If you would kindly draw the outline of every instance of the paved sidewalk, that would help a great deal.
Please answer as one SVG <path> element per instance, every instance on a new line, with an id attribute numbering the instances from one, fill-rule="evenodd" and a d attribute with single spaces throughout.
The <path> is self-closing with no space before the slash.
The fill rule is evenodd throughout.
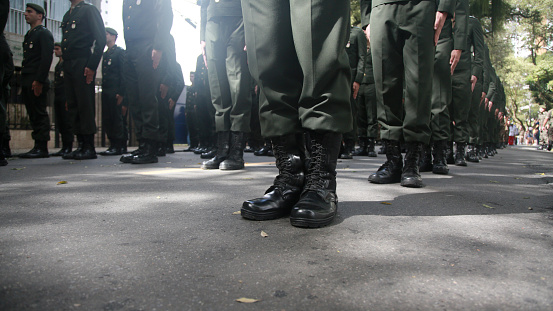
<path id="1" fill-rule="evenodd" d="M 292 228 L 287 218 L 264 222 L 248 221 L 235 214 L 244 200 L 260 196 L 271 183 L 277 172 L 273 158 L 246 154 L 247 168 L 241 171 L 201 171 L 199 156 L 180 152 L 161 158 L 159 164 L 143 165 L 120 164 L 117 157 L 100 157 L 96 160 L 70 161 L 54 158 L 30 160 L 10 158 L 8 167 L 0 167 L 0 310 L 553 310 L 553 153 L 518 146 L 500 150 L 498 155 L 464 168 L 452 166 L 447 177 L 423 172 L 424 189 L 412 189 L 394 185 L 370 185 L 366 178 L 384 162 L 384 156 L 338 161 L 339 216 L 331 226 L 319 229 Z M 254 303 L 236 302 L 242 297 L 260 300 Z"/>

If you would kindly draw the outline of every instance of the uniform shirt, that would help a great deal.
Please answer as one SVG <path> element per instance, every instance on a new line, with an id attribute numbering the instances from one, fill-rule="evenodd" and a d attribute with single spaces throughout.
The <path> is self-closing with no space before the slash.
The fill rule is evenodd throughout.
<path id="1" fill-rule="evenodd" d="M 54 86 L 56 97 L 60 96 L 65 96 L 64 82 L 63 61 L 61 58 L 56 65 L 55 67 L 54 76 Z"/>
<path id="2" fill-rule="evenodd" d="M 485 65 L 485 44 L 482 26 L 477 18 L 471 16 L 469 19 L 469 33 L 472 33 L 472 45 L 473 47 L 471 52 L 472 56 L 471 60 L 472 64 L 472 75 L 476 76 L 481 84 L 482 83 L 484 67 Z"/>
<path id="3" fill-rule="evenodd" d="M 34 81 L 44 83 L 48 80 L 48 76 L 53 57 L 54 41 L 51 32 L 42 25 L 39 25 L 27 32 L 24 38 L 23 47 L 23 55 L 22 68 L 21 72 L 24 74 L 35 74 Z"/>
<path id="4" fill-rule="evenodd" d="M 153 48 L 160 51 L 164 51 L 168 43 L 173 21 L 173 13 L 171 4 L 171 0 L 123 0 L 123 19 L 125 40 L 127 44 L 130 42 L 140 41 L 153 42 Z"/>
<path id="5" fill-rule="evenodd" d="M 83 1 L 70 10 L 64 15 L 61 26 L 63 37 L 61 44 L 64 60 L 70 60 L 80 58 L 88 58 L 87 68 L 96 71 L 103 53 L 104 48 L 106 44 L 106 37 L 104 24 L 100 13 L 96 7 Z M 90 51 L 94 45 L 94 51 Z"/>
<path id="6" fill-rule="evenodd" d="M 442 12 L 447 12 L 449 16 L 453 16 L 455 9 L 456 0 L 361 0 L 360 5 L 361 11 L 362 27 L 364 30 L 369 23 L 370 25 L 370 13 L 374 7 L 384 4 L 397 3 L 415 2 L 426 1 L 431 1 L 436 3 L 437 11 Z"/>
<path id="7" fill-rule="evenodd" d="M 218 17 L 242 17 L 241 0 L 201 0 L 201 18 L 200 37 L 200 41 L 205 41 L 205 32 L 207 21 L 211 20 Z"/>
<path id="8" fill-rule="evenodd" d="M 346 52 L 348 56 L 351 70 L 352 72 L 352 78 L 353 82 L 361 83 L 363 79 L 364 73 L 365 62 L 367 47 L 367 42 L 366 35 L 361 28 L 352 26 L 350 33 L 350 38 L 346 46 Z"/>
<path id="9" fill-rule="evenodd" d="M 125 50 L 115 44 L 113 47 L 105 51 L 103 56 L 102 73 L 102 89 L 110 90 L 110 91 L 120 95 L 124 97 L 124 84 L 123 65 L 125 61 Z"/>
<path id="10" fill-rule="evenodd" d="M 375 83 L 374 76 L 372 60 L 372 53 L 370 48 L 369 48 L 366 55 L 365 60 L 364 75 L 362 83 L 365 84 L 373 84 Z"/>

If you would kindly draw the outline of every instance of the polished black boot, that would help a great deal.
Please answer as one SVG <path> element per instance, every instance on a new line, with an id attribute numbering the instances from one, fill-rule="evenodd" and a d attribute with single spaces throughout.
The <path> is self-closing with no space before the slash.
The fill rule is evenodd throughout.
<path id="1" fill-rule="evenodd" d="M 466 143 L 464 143 L 456 142 L 455 161 L 455 165 L 458 166 L 467 166 L 467 163 L 465 159 L 465 151 Z"/>
<path id="2" fill-rule="evenodd" d="M 109 141 L 111 142 L 110 146 L 107 150 L 97 153 L 103 156 L 111 156 L 122 155 L 121 144 L 119 140 L 114 140 L 116 139 Z"/>
<path id="3" fill-rule="evenodd" d="M 369 176 L 368 180 L 373 183 L 384 184 L 397 183 L 401 181 L 401 177 L 403 166 L 403 164 L 399 141 L 383 140 L 383 148 L 387 151 L 386 155 L 387 161 L 374 173 Z"/>
<path id="4" fill-rule="evenodd" d="M 2 151 L 5 158 L 9 158 L 13 156 L 12 155 L 9 143 L 10 141 L 6 139 L 5 140 L 4 139 L 0 145 L 1 147 L 1 151 Z"/>
<path id="5" fill-rule="evenodd" d="M 224 161 L 220 163 L 219 168 L 221 170 L 239 170 L 244 168 L 243 150 L 244 150 L 247 138 L 247 134 L 244 132 L 231 132 L 230 143 L 230 147 L 229 151 L 228 156 Z"/>
<path id="6" fill-rule="evenodd" d="M 33 148 L 29 151 L 25 153 L 19 155 L 20 158 L 48 158 L 49 156 L 48 150 L 47 147 L 47 141 L 35 141 L 35 144 Z"/>
<path id="7" fill-rule="evenodd" d="M 76 154 L 81 152 L 84 142 L 83 137 L 84 136 L 79 134 L 75 136 L 77 136 L 77 140 L 78 144 L 77 148 L 71 152 L 62 156 L 62 160 L 63 159 L 67 160 L 74 159 Z"/>
<path id="8" fill-rule="evenodd" d="M 143 147 L 143 150 L 139 153 L 137 155 L 133 156 L 130 163 L 135 164 L 145 164 L 158 163 L 158 160 L 157 153 L 159 149 L 159 143 L 155 141 L 149 140 L 145 140 Z"/>
<path id="9" fill-rule="evenodd" d="M 477 154 L 475 145 L 471 144 L 469 144 L 467 149 L 467 153 L 466 160 L 469 162 L 475 163 L 479 163 L 479 160 Z"/>
<path id="10" fill-rule="evenodd" d="M 136 156 L 144 152 L 145 148 L 145 142 L 146 141 L 143 140 L 139 141 L 139 147 L 135 150 L 130 153 L 131 154 L 126 154 L 122 156 L 121 155 L 120 161 L 124 163 L 131 163 L 134 156 Z"/>
<path id="11" fill-rule="evenodd" d="M 493 148 L 492 143 L 487 143 L 487 154 L 489 157 L 493 157 L 495 154 L 493 150 Z"/>
<path id="12" fill-rule="evenodd" d="M 292 134 L 271 139 L 276 160 L 276 165 L 280 172 L 275 179 L 273 185 L 267 190 L 262 198 L 245 201 L 242 206 L 241 213 L 243 218 L 255 220 L 268 220 L 283 217 L 288 215 L 293 207 L 299 200 L 304 184 L 304 163 L 305 159 L 303 134 Z"/>
<path id="13" fill-rule="evenodd" d="M 8 163 L 8 161 L 7 161 L 2 148 L 1 150 L 0 148 L 0 166 L 6 166 Z M 1 134 L 0 137 L 0 146 L 3 146 L 3 138 Z"/>
<path id="14" fill-rule="evenodd" d="M 449 164 L 455 164 L 455 161 L 453 149 L 453 141 L 448 141 L 446 144 L 446 163 Z"/>
<path id="15" fill-rule="evenodd" d="M 336 167 L 342 136 L 340 133 L 328 132 L 321 132 L 309 131 L 309 138 L 307 141 L 308 160 L 304 161 L 307 166 L 307 173 L 305 179 L 305 185 L 299 200 L 292 209 L 290 215 L 290 221 L 293 226 L 300 227 L 320 227 L 325 226 L 331 223 L 337 214 L 338 202 L 338 198 L 336 194 Z"/>
<path id="16" fill-rule="evenodd" d="M 72 143 L 74 142 L 64 142 L 62 143 L 62 147 L 58 152 L 52 153 L 51 152 L 50 156 L 58 156 L 62 157 L 71 153 L 72 151 Z"/>
<path id="17" fill-rule="evenodd" d="M 267 156 L 270 149 L 271 149 L 271 145 L 270 144 L 266 144 L 253 152 L 255 156 Z"/>
<path id="18" fill-rule="evenodd" d="M 355 145 L 355 142 L 351 140 L 348 140 L 344 142 L 341 152 L 339 156 L 340 159 L 353 159 L 353 153 Z"/>
<path id="19" fill-rule="evenodd" d="M 83 135 L 83 145 L 81 151 L 75 154 L 74 157 L 75 160 L 81 160 L 96 159 L 97 157 L 95 150 L 94 141 L 94 134 L 90 134 L 88 135 Z"/>
<path id="20" fill-rule="evenodd" d="M 208 161 L 204 161 L 201 167 L 203 169 L 219 169 L 220 164 L 228 157 L 230 148 L 230 131 L 223 131 L 221 132 L 217 132 L 217 152 L 215 156 Z"/>
<path id="21" fill-rule="evenodd" d="M 422 147 L 419 164 L 419 172 L 431 172 L 433 168 L 432 162 L 432 158 L 431 149 L 430 145 L 424 144 Z"/>
<path id="22" fill-rule="evenodd" d="M 166 143 L 164 142 L 158 142 L 157 145 L 157 150 L 156 154 L 158 157 L 162 157 L 166 156 Z"/>
<path id="23" fill-rule="evenodd" d="M 387 154 L 386 149 L 387 148 L 386 144 L 384 140 L 382 140 L 382 145 L 379 151 L 378 150 L 378 154 Z"/>
<path id="24" fill-rule="evenodd" d="M 216 156 L 217 154 L 218 149 L 217 146 L 212 146 L 204 149 L 204 152 L 201 153 L 200 158 L 205 159 L 210 159 Z"/>
<path id="25" fill-rule="evenodd" d="M 368 142 L 369 138 L 365 137 L 359 137 L 359 148 L 355 150 L 352 154 L 354 155 L 352 156 L 368 156 Z"/>
<path id="26" fill-rule="evenodd" d="M 174 154 L 175 152 L 174 148 L 173 141 L 167 141 L 166 144 L 166 154 Z"/>
<path id="27" fill-rule="evenodd" d="M 447 145 L 447 141 L 443 140 L 433 141 L 432 154 L 433 158 L 432 167 L 432 172 L 435 174 L 447 175 L 449 173 L 449 169 L 447 164 L 446 155 Z"/>
<path id="28" fill-rule="evenodd" d="M 423 187 L 423 184 L 418 165 L 422 147 L 423 144 L 419 142 L 407 142 L 406 145 L 407 150 L 405 157 L 405 161 L 401 177 L 401 186 L 415 188 L 419 188 Z"/>
<path id="29" fill-rule="evenodd" d="M 367 153 L 368 157 L 377 157 L 377 153 L 375 151 L 375 142 L 376 142 L 374 138 L 369 138 L 367 144 Z"/>
<path id="30" fill-rule="evenodd" d="M 476 152 L 475 150 L 478 159 L 479 161 L 483 159 L 483 146 L 481 144 L 477 144 L 476 147 Z"/>

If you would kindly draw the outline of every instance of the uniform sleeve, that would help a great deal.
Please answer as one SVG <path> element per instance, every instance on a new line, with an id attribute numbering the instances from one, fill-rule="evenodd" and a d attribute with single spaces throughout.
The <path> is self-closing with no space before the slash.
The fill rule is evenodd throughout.
<path id="1" fill-rule="evenodd" d="M 169 36 L 167 47 L 164 53 L 164 67 L 162 68 L 163 72 L 161 76 L 161 84 L 165 84 L 166 86 L 173 87 L 174 81 L 174 72 L 173 67 L 177 64 L 176 59 L 175 41 L 171 34 Z"/>
<path id="2" fill-rule="evenodd" d="M 367 56 L 367 40 L 365 35 L 363 31 L 359 29 L 356 33 L 357 38 L 358 42 L 357 46 L 358 48 L 358 57 L 357 72 L 356 77 L 352 77 L 354 78 L 354 82 L 361 83 L 362 83 L 364 77 L 365 63 L 365 59 Z"/>
<path id="3" fill-rule="evenodd" d="M 156 8 L 157 24 L 158 22 L 157 32 L 154 38 L 154 49 L 164 51 L 168 48 L 170 32 L 173 24 L 173 13 L 172 9 L 171 0 L 158 0 Z"/>
<path id="4" fill-rule="evenodd" d="M 362 28 L 365 29 L 370 23 L 370 16 L 372 8 L 372 0 L 361 0 L 360 4 L 361 22 Z"/>
<path id="5" fill-rule="evenodd" d="M 125 83 L 124 66 L 126 59 L 126 51 L 123 49 L 119 49 L 119 52 L 117 56 L 118 58 L 118 63 L 120 64 L 118 82 L 119 80 L 119 86 L 116 92 L 116 94 L 118 94 L 122 96 L 125 96 L 126 91 L 125 90 Z"/>
<path id="6" fill-rule="evenodd" d="M 171 91 L 171 96 L 170 94 L 169 98 L 174 100 L 176 103 L 184 89 L 185 84 L 181 67 L 177 62 L 174 68 L 174 73 L 175 81 L 174 86 Z"/>
<path id="7" fill-rule="evenodd" d="M 41 59 L 37 72 L 37 74 L 34 80 L 43 83 L 47 81 L 49 72 L 53 58 L 54 41 L 52 35 L 50 31 L 45 28 L 41 33 L 40 37 L 41 55 Z"/>
<path id="8" fill-rule="evenodd" d="M 483 92 L 488 93 L 489 86 L 490 82 L 490 70 L 491 64 L 489 56 L 489 50 L 485 42 L 484 43 L 484 52 L 483 81 Z"/>
<path id="9" fill-rule="evenodd" d="M 453 37 L 454 45 L 453 49 L 458 50 L 468 51 L 470 47 L 467 46 L 467 36 L 471 34 L 468 33 L 469 27 L 468 28 L 469 21 L 469 17 L 468 13 L 469 7 L 468 0 L 457 0 L 455 8 L 455 24 L 453 30 Z"/>
<path id="10" fill-rule="evenodd" d="M 201 13 L 200 32 L 200 41 L 206 41 L 205 36 L 207 21 L 207 8 L 209 4 L 209 0 L 201 0 Z"/>
<path id="11" fill-rule="evenodd" d="M 472 25 L 473 38 L 474 52 L 474 56 L 472 66 L 472 75 L 478 77 L 482 77 L 484 65 L 484 59 L 485 55 L 484 44 L 485 44 L 484 39 L 482 27 L 479 21 L 475 18 L 470 18 L 470 22 Z"/>
<path id="12" fill-rule="evenodd" d="M 103 54 L 104 49 L 106 44 L 106 36 L 104 24 L 103 20 L 98 9 L 94 6 L 89 6 L 89 16 L 88 20 L 90 24 L 89 26 L 95 41 L 93 52 L 88 61 L 86 67 L 96 71 Z"/>
<path id="13" fill-rule="evenodd" d="M 456 9 L 456 0 L 437 0 L 437 11 L 441 12 L 445 12 L 448 13 L 449 16 L 453 17 L 454 14 Z"/>

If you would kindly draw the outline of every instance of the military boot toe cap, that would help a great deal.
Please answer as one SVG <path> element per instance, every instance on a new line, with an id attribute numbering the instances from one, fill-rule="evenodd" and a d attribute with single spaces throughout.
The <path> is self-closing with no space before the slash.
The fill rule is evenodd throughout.
<path id="1" fill-rule="evenodd" d="M 338 201 L 335 192 L 321 189 L 317 190 L 310 190 L 306 191 L 301 195 L 300 199 L 291 210 L 290 215 L 290 220 L 292 225 L 298 227 L 316 228 L 325 226 L 331 223 L 337 214 L 337 209 Z"/>

